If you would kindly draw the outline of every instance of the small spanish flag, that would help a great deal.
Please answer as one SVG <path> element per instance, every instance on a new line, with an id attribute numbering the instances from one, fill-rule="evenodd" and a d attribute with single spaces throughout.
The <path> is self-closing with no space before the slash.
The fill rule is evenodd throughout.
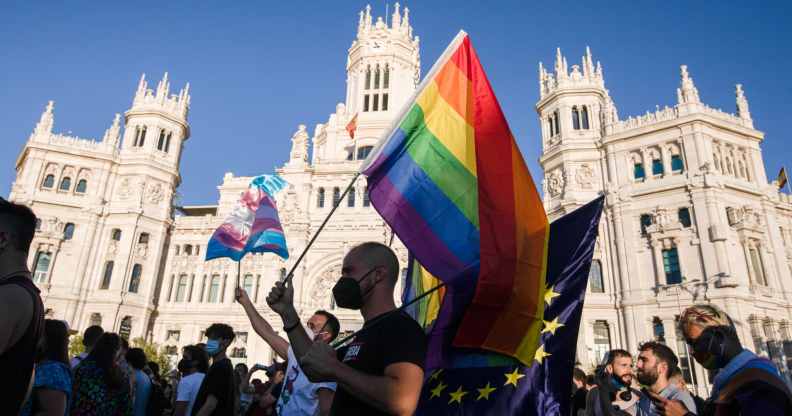
<path id="1" fill-rule="evenodd" d="M 356 113 L 349 122 L 346 127 L 347 132 L 348 131 L 350 138 L 354 139 L 356 129 L 357 125 L 357 113 Z"/>
<path id="2" fill-rule="evenodd" d="M 778 184 L 779 189 L 783 188 L 787 183 L 788 181 L 788 177 L 786 172 L 785 167 L 782 167 L 778 175 L 776 180 Z"/>

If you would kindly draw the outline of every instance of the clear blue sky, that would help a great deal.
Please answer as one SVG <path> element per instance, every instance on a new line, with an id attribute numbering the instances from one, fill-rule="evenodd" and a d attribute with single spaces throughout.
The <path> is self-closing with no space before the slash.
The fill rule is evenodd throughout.
<path id="1" fill-rule="evenodd" d="M 56 101 L 55 130 L 99 139 L 116 113 L 128 109 L 141 72 L 154 82 L 169 70 L 173 89 L 191 81 L 192 105 L 190 116 L 192 133 L 182 157 L 183 182 L 179 190 L 184 204 L 214 203 L 224 171 L 250 175 L 270 172 L 288 157 L 290 137 L 300 122 L 308 125 L 311 132 L 345 97 L 345 53 L 355 35 L 358 11 L 367 4 L 362 1 L 310 2 L 208 2 L 184 1 L 154 2 L 0 2 L 0 195 L 7 195 L 15 175 L 14 162 L 49 98 Z M 743 82 L 757 128 L 767 133 L 763 146 L 766 168 L 771 179 L 784 162 L 792 168 L 789 125 L 792 96 L 791 1 L 761 2 L 761 9 L 744 2 L 705 1 L 697 2 L 515 2 L 403 1 L 410 9 L 414 32 L 421 37 L 421 55 L 425 72 L 460 28 L 469 32 L 534 177 L 542 177 L 537 161 L 540 152 L 539 131 L 534 105 L 538 98 L 537 63 L 551 64 L 557 45 L 566 53 L 570 64 L 578 62 L 587 44 L 604 67 L 605 80 L 622 118 L 675 102 L 680 64 L 687 64 L 705 103 L 734 112 L 734 84 Z M 384 14 L 385 2 L 375 1 L 371 5 L 378 16 Z"/>

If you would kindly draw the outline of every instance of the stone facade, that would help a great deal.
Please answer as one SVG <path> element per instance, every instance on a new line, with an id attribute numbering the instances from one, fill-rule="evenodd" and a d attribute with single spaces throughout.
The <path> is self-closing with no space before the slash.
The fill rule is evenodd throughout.
<path id="1" fill-rule="evenodd" d="M 792 199 L 778 190 L 777 182 L 768 183 L 760 148 L 764 134 L 754 128 L 742 85 L 736 85 L 736 115 L 704 105 L 687 67 L 682 65 L 676 105 L 622 120 L 605 85 L 602 67 L 586 48 L 581 64 L 569 68 L 566 59 L 558 49 L 552 73 L 539 66 L 540 99 L 535 106 L 541 121 L 544 203 L 551 221 L 602 194 L 607 197 L 578 342 L 578 359 L 584 367 L 592 368 L 610 347 L 621 347 L 636 352 L 639 342 L 663 338 L 682 358 L 687 355 L 684 343 L 676 333 L 674 323 L 682 308 L 695 302 L 712 302 L 724 307 L 734 320 L 743 343 L 784 363 L 784 348 L 792 359 L 792 340 L 788 331 L 792 314 L 792 233 Z M 694 365 L 695 379 L 701 392 L 705 392 L 709 377 L 700 366 Z"/>
<path id="2" fill-rule="evenodd" d="M 189 136 L 187 117 L 189 97 L 187 88 L 177 96 L 168 96 L 167 74 L 155 92 L 148 90 L 142 78 L 131 109 L 125 114 L 124 139 L 119 138 L 120 115 L 100 142 L 52 134 L 53 110 L 50 102 L 19 158 L 11 199 L 31 206 L 42 219 L 41 229 L 36 235 L 30 260 L 32 267 L 41 266 L 36 278 L 51 317 L 65 320 L 80 330 L 95 322 L 115 332 L 127 327 L 132 337 L 143 336 L 165 347 L 175 360 L 183 345 L 205 341 L 203 330 L 216 321 L 230 324 L 240 334 L 228 352 L 234 361 L 267 363 L 274 358 L 269 347 L 253 333 L 242 308 L 232 300 L 237 276 L 237 264 L 224 259 L 203 261 L 208 239 L 232 209 L 252 178 L 226 174 L 220 187 L 217 205 L 173 207 L 174 190 L 178 185 L 181 142 Z M 413 93 L 420 78 L 419 38 L 411 32 L 409 9 L 396 6 L 387 24 L 381 16 L 374 21 L 369 7 L 360 12 L 356 37 L 348 50 L 346 100 L 337 104 L 325 123 L 315 125 L 312 136 L 305 125 L 300 125 L 291 138 L 292 147 L 287 161 L 277 171 L 290 185 L 276 197 L 291 255 L 287 262 L 270 253 L 245 256 L 240 265 L 240 286 L 246 288 L 262 314 L 278 329 L 281 321 L 266 305 L 265 297 L 276 281 L 284 276 L 356 174 L 360 164 L 392 122 L 392 118 Z M 358 243 L 376 241 L 391 244 L 405 264 L 407 252 L 369 203 L 364 178 L 360 176 L 295 273 L 295 304 L 306 319 L 317 309 L 329 309 L 340 318 L 343 330 L 352 331 L 363 325 L 358 311 L 336 309 L 331 300 L 331 288 L 339 276 L 344 254 Z M 107 288 L 103 286 L 106 264 L 113 261 Z M 356 130 L 351 138 L 346 126 L 356 114 Z M 85 191 L 76 193 L 74 184 L 87 177 Z M 59 185 L 64 177 L 71 177 L 71 187 L 61 191 Z M 165 144 L 159 149 L 160 131 L 165 131 Z M 139 135 L 146 135 L 143 144 L 139 144 Z M 53 186 L 45 183 L 52 174 Z M 142 244 L 140 233 L 148 233 Z"/>

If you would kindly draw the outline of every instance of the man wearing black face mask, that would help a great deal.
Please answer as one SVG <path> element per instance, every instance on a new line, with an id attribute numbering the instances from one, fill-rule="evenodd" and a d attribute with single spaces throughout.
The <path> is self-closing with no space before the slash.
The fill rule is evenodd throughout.
<path id="1" fill-rule="evenodd" d="M 710 304 L 689 306 L 680 316 L 679 327 L 691 349 L 694 357 L 705 368 L 719 371 L 714 379 L 711 393 L 700 415 L 792 415 L 792 394 L 772 362 L 742 347 L 731 319 L 719 308 Z M 687 414 L 680 402 L 661 398 L 660 402 L 667 416 L 680 416 Z"/>
<path id="2" fill-rule="evenodd" d="M 331 414 L 340 415 L 383 415 L 388 414 L 409 415 L 414 412 L 421 392 L 426 344 L 424 332 L 416 322 L 406 314 L 395 312 L 394 292 L 399 270 L 398 260 L 391 249 L 379 243 L 364 243 L 352 249 L 344 259 L 341 277 L 333 289 L 333 295 L 337 305 L 343 308 L 360 309 L 364 319 L 363 331 L 350 342 L 336 352 L 328 344 L 321 342 L 311 343 L 304 331 L 298 331 L 299 318 L 293 306 L 293 289 L 290 284 L 277 283 L 266 300 L 271 308 L 281 315 L 295 353 L 304 371 L 312 381 L 333 381 L 338 383 Z"/>
<path id="3" fill-rule="evenodd" d="M 195 345 L 190 345 L 183 348 L 183 357 L 178 364 L 178 371 L 183 375 L 178 384 L 174 410 L 174 416 L 185 416 L 190 415 L 202 382 L 209 367 L 208 361 L 209 359 L 205 350 Z"/>

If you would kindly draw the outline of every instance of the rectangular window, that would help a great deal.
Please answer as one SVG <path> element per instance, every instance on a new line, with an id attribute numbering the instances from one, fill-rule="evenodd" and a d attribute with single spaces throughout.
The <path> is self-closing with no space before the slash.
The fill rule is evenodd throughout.
<path id="1" fill-rule="evenodd" d="M 374 94 L 373 97 L 373 102 L 372 111 L 376 112 L 377 111 L 379 110 L 379 94 Z"/>
<path id="2" fill-rule="evenodd" d="M 382 103 L 382 111 L 387 111 L 388 109 L 388 94 L 386 93 L 383 94 Z"/>
<path id="3" fill-rule="evenodd" d="M 178 330 L 168 330 L 167 333 L 167 339 L 170 340 L 172 339 L 173 340 L 177 342 L 179 341 L 180 337 L 180 331 Z"/>
<path id="4" fill-rule="evenodd" d="M 637 180 L 643 180 L 645 177 L 645 172 L 644 167 L 642 163 L 635 163 L 634 166 L 634 179 Z"/>
<path id="5" fill-rule="evenodd" d="M 175 302 L 183 302 L 185 298 L 186 293 L 188 284 L 188 277 L 185 273 L 179 276 L 178 281 L 176 293 L 176 297 Z"/>
<path id="6" fill-rule="evenodd" d="M 756 279 L 756 283 L 765 286 L 767 285 L 765 274 L 762 262 L 757 248 L 750 248 L 749 250 L 751 265 L 753 269 L 754 275 Z"/>
<path id="7" fill-rule="evenodd" d="M 351 208 L 355 206 L 355 192 L 354 188 L 349 191 L 347 198 L 347 206 Z"/>
<path id="8" fill-rule="evenodd" d="M 666 284 L 677 284 L 681 283 L 682 279 L 679 263 L 678 253 L 676 248 L 672 248 L 663 250 L 662 251 L 663 263 L 666 279 Z"/>
<path id="9" fill-rule="evenodd" d="M 687 228 L 691 227 L 692 221 L 691 222 L 691 217 L 689 209 L 685 207 L 686 208 L 680 208 L 678 211 L 678 219 L 680 223 L 681 223 L 683 227 Z"/>
<path id="10" fill-rule="evenodd" d="M 589 277 L 590 289 L 592 293 L 604 293 L 604 284 L 602 274 L 602 270 L 601 261 L 595 258 L 592 262 L 591 267 L 589 273 Z"/>
<path id="11" fill-rule="evenodd" d="M 370 199 L 368 191 L 368 187 L 366 185 L 363 196 L 363 206 L 365 207 L 369 207 L 370 205 Z"/>
<path id="12" fill-rule="evenodd" d="M 334 187 L 333 190 L 333 206 L 337 206 L 340 201 L 341 196 L 340 195 L 340 188 L 336 187 Z"/>
<path id="13" fill-rule="evenodd" d="M 165 131 L 161 129 L 157 144 L 157 150 L 163 151 L 165 144 Z"/>
<path id="14" fill-rule="evenodd" d="M 367 93 L 365 96 L 364 94 L 364 103 L 363 110 L 364 112 L 368 112 L 369 110 L 369 103 L 370 97 Z"/>
<path id="15" fill-rule="evenodd" d="M 672 155 L 671 158 L 671 167 L 673 172 L 681 173 L 684 169 L 683 163 L 682 159 L 680 155 Z"/>
<path id="16" fill-rule="evenodd" d="M 114 261 L 108 261 L 105 266 L 102 280 L 100 288 L 103 289 L 108 289 L 110 285 L 114 265 Z"/>
<path id="17" fill-rule="evenodd" d="M 652 162 L 652 174 L 655 175 L 661 175 L 664 173 L 663 164 L 661 159 L 653 159 Z"/>
<path id="18" fill-rule="evenodd" d="M 243 284 L 243 288 L 248 295 L 252 296 L 253 294 L 253 286 L 254 282 L 253 275 L 251 274 L 246 274 L 244 277 Z"/>
<path id="19" fill-rule="evenodd" d="M 647 228 L 652 225 L 652 216 L 649 214 L 643 214 L 640 216 L 640 220 L 641 234 L 646 236 L 647 232 Z"/>
<path id="20" fill-rule="evenodd" d="M 594 336 L 594 346 L 593 350 L 596 363 L 601 363 L 606 353 L 611 350 L 611 343 L 609 331 L 609 326 L 607 321 L 599 320 L 594 322 L 593 328 Z"/>
<path id="21" fill-rule="evenodd" d="M 45 252 L 39 252 L 36 256 L 35 266 L 33 279 L 34 283 L 42 283 L 47 281 L 49 269 L 51 258 L 51 253 Z"/>
<path id="22" fill-rule="evenodd" d="M 219 275 L 212 275 L 211 279 L 208 297 L 208 303 L 216 303 L 218 302 L 220 286 L 220 279 Z"/>

